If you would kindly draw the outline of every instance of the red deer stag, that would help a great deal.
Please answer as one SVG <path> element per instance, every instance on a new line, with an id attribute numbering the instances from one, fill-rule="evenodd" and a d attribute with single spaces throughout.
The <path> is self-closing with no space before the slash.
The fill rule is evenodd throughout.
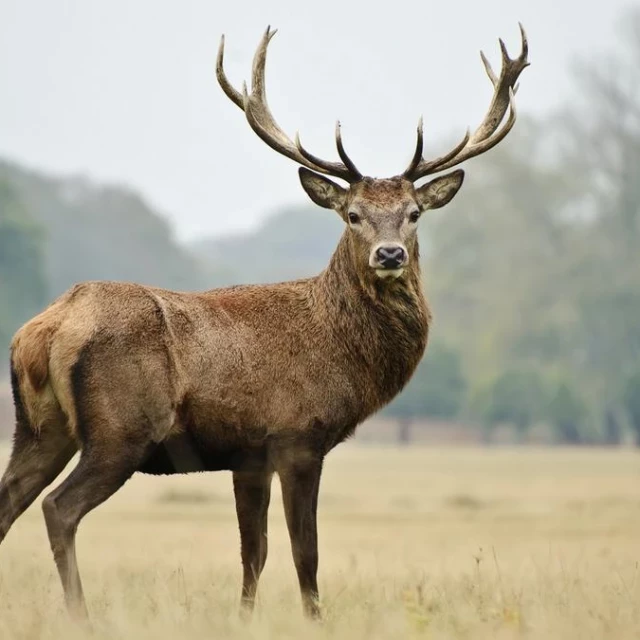
<path id="1" fill-rule="evenodd" d="M 315 277 L 273 285 L 232 287 L 190 294 L 119 282 L 86 282 L 74 286 L 17 331 L 12 343 L 11 364 L 16 426 L 11 457 L 0 484 L 0 541 L 16 519 L 60 473 L 79 449 L 79 463 L 59 486 L 44 498 L 42 507 L 51 546 L 70 612 L 86 619 L 87 612 L 76 559 L 75 538 L 80 519 L 115 493 L 135 472 L 161 474 L 232 470 L 243 566 L 241 611 L 252 611 L 258 582 L 267 557 L 267 515 L 273 473 L 280 477 L 286 520 L 305 613 L 312 618 L 319 615 L 317 578 L 318 558 L 316 512 L 323 459 L 330 450 L 354 433 L 356 426 L 396 396 L 409 380 L 425 350 L 431 316 L 422 289 L 416 228 L 422 212 L 447 205 L 461 187 L 464 172 L 458 169 L 417 187 L 415 181 L 455 166 L 494 147 L 509 133 L 515 122 L 514 94 L 518 77 L 528 64 L 526 35 L 521 26 L 522 53 L 511 60 L 502 41 L 502 70 L 496 76 L 483 54 L 482 59 L 495 92 L 481 125 L 441 158 L 424 160 L 422 124 L 418 126 L 415 153 L 404 173 L 385 180 L 363 176 L 346 153 L 337 126 L 336 141 L 340 162 L 321 160 L 285 134 L 268 109 L 265 90 L 266 49 L 275 31 L 267 29 L 254 55 L 251 92 L 234 90 L 223 71 L 224 37 L 217 56 L 217 78 L 226 95 L 243 111 L 253 131 L 272 148 L 298 163 L 301 185 L 316 205 L 337 211 L 347 227 L 326 269 Z M 338 185 L 325 176 L 342 179 L 348 186 Z"/>

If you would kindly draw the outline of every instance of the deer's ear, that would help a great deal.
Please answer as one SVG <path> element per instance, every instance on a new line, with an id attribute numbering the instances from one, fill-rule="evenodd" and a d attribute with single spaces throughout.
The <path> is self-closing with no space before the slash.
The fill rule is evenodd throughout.
<path id="1" fill-rule="evenodd" d="M 339 211 L 342 207 L 346 199 L 347 190 L 322 175 L 318 174 L 303 167 L 299 168 L 299 175 L 302 186 L 310 198 L 318 205 L 322 207 Z"/>
<path id="2" fill-rule="evenodd" d="M 464 171 L 460 169 L 443 176 L 441 176 L 417 188 L 416 192 L 419 203 L 423 209 L 436 209 L 445 205 L 451 201 L 462 185 L 464 177 Z"/>

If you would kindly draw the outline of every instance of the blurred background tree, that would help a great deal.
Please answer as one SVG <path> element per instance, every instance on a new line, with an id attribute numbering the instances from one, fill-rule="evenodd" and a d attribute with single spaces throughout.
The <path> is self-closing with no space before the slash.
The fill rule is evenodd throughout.
<path id="1" fill-rule="evenodd" d="M 516 436 L 519 441 L 523 441 L 528 430 L 535 422 L 543 417 L 547 399 L 547 391 L 543 380 L 539 372 L 534 369 L 506 369 L 501 373 L 480 393 L 477 408 L 486 429 L 489 433 L 493 426 L 506 423 L 512 425 L 516 431 Z"/>
<path id="2" fill-rule="evenodd" d="M 559 442 L 571 444 L 582 444 L 588 439 L 584 423 L 587 416 L 587 412 L 585 404 L 577 389 L 568 381 L 562 380 L 550 394 L 549 403 L 547 407 L 547 417 L 554 430 L 556 437 Z"/>
<path id="3" fill-rule="evenodd" d="M 640 369 L 627 379 L 624 385 L 622 399 L 624 407 L 628 414 L 631 427 L 633 430 L 635 438 L 637 444 L 640 445 Z"/>

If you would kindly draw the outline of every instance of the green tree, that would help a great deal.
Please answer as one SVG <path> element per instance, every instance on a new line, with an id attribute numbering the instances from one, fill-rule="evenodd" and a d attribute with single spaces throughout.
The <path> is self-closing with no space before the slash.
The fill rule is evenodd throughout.
<path id="1" fill-rule="evenodd" d="M 622 403 L 628 415 L 631 426 L 635 433 L 637 445 L 640 445 L 640 369 L 627 379 L 623 389 Z"/>
<path id="2" fill-rule="evenodd" d="M 576 390 L 567 381 L 561 381 L 552 393 L 547 408 L 547 417 L 555 432 L 558 441 L 570 444 L 578 444 L 585 441 L 584 421 L 587 413 L 585 403 Z"/>
<path id="3" fill-rule="evenodd" d="M 515 426 L 519 440 L 523 439 L 530 426 L 537 420 L 544 416 L 544 410 L 547 403 L 547 393 L 543 379 L 537 370 L 530 369 L 504 370 L 485 390 L 481 395 L 480 411 L 484 424 L 489 429 L 497 424 L 506 423 Z"/>

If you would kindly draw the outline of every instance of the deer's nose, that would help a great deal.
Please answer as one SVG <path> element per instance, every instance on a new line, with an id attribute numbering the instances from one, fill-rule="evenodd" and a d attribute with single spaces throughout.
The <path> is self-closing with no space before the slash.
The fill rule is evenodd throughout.
<path id="1" fill-rule="evenodd" d="M 375 252 L 376 260 L 380 266 L 386 269 L 396 269 L 405 264 L 407 255 L 405 250 L 401 245 L 394 244 L 393 244 L 379 246 Z"/>

